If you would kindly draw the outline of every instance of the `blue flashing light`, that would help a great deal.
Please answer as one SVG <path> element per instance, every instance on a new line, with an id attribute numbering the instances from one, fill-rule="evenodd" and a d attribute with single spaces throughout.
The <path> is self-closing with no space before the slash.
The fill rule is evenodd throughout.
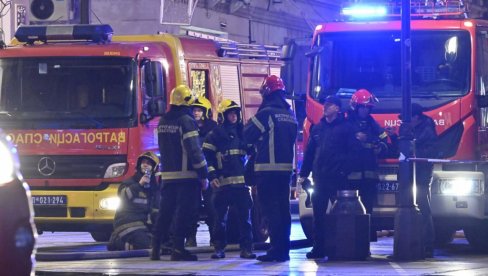
<path id="1" fill-rule="evenodd" d="M 342 9 L 342 14 L 348 16 L 359 18 L 367 18 L 382 17 L 387 15 L 387 8 L 383 6 L 372 6 L 360 5 L 356 5 L 354 6 L 346 7 Z"/>
<path id="2" fill-rule="evenodd" d="M 15 33 L 15 37 L 19 42 L 31 44 L 37 41 L 47 42 L 48 41 L 89 41 L 97 43 L 105 43 L 110 42 L 113 34 L 113 30 L 111 26 L 107 24 L 98 24 L 94 25 L 82 24 L 76 25 L 58 25 L 36 26 L 20 26 Z"/>

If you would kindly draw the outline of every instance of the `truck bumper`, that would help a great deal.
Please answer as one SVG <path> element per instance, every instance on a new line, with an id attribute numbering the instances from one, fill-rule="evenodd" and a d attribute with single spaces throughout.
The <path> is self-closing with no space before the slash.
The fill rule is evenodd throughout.
<path id="1" fill-rule="evenodd" d="M 38 201 L 34 200 L 34 204 L 35 221 L 39 231 L 93 231 L 111 229 L 118 199 L 117 194 L 118 184 L 111 184 L 105 190 L 99 191 L 83 191 L 55 190 L 57 191 L 36 190 L 32 191 L 33 198 L 38 197 Z M 66 200 L 65 204 L 52 204 L 52 198 L 64 198 L 64 195 Z"/>

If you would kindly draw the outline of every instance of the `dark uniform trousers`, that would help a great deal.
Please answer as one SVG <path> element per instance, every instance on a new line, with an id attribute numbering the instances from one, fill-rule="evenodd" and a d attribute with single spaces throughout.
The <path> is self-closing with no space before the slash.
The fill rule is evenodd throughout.
<path id="1" fill-rule="evenodd" d="M 323 253 L 328 254 L 325 251 L 325 241 L 326 233 L 329 232 L 327 228 L 329 226 L 325 223 L 326 219 L 326 214 L 329 202 L 330 200 L 332 204 L 335 200 L 337 192 L 337 187 L 342 187 L 346 182 L 346 177 L 339 177 L 335 178 L 330 178 L 324 181 L 319 181 L 315 182 L 314 187 L 314 191 L 311 197 L 313 211 L 314 217 L 313 215 L 314 242 L 313 249 L 319 253 Z"/>
<path id="2" fill-rule="evenodd" d="M 269 224 L 271 250 L 267 253 L 282 257 L 288 257 L 290 248 L 291 221 L 290 206 L 290 175 L 288 174 L 273 172 L 258 174 L 255 176 L 259 203 L 262 211 Z"/>
<path id="3" fill-rule="evenodd" d="M 154 238 L 154 245 L 157 245 L 171 237 L 174 250 L 184 250 L 184 240 L 191 230 L 194 225 L 193 215 L 198 212 L 201 198 L 201 188 L 198 180 L 186 180 L 188 181 L 163 183 L 163 187 L 161 191 L 161 198 L 159 214 L 155 229 Z"/>
<path id="4" fill-rule="evenodd" d="M 214 217 L 215 217 L 213 229 L 213 235 L 215 248 L 218 250 L 222 250 L 227 246 L 226 231 L 226 218 L 229 208 L 233 208 L 237 214 L 237 222 L 239 226 L 240 239 L 239 237 L 240 248 L 244 250 L 251 250 L 253 238 L 250 217 L 250 212 L 252 205 L 252 199 L 250 193 L 249 188 L 245 187 L 223 187 L 213 192 L 212 199 L 214 210 Z"/>

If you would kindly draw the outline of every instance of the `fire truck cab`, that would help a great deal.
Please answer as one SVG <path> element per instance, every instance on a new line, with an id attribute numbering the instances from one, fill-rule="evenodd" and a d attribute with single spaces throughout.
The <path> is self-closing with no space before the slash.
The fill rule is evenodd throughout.
<path id="1" fill-rule="evenodd" d="M 436 163 L 432 183 L 432 211 L 435 225 L 437 245 L 450 242 L 456 230 L 463 229 L 470 244 L 485 251 L 488 246 L 488 200 L 487 195 L 488 119 L 488 21 L 470 18 L 462 1 L 413 1 L 411 3 L 411 92 L 412 102 L 421 104 L 426 114 L 434 119 L 439 137 L 439 157 L 443 162 Z M 308 92 L 306 97 L 307 115 L 304 124 L 304 142 L 308 138 L 310 126 L 318 122 L 322 115 L 322 100 L 329 95 L 337 95 L 343 100 L 343 106 L 348 107 L 351 96 L 357 89 L 366 88 L 380 100 L 373 109 L 373 116 L 382 127 L 397 129 L 401 123 L 398 116 L 402 107 L 400 46 L 401 42 L 400 1 L 385 1 L 384 5 L 368 3 L 348 6 L 342 12 L 348 19 L 318 25 L 315 30 L 311 47 L 310 58 Z M 371 218 L 377 230 L 392 229 L 394 216 L 399 199 L 397 175 L 398 169 L 398 159 L 382 159 L 379 171 L 378 198 Z M 302 225 L 307 237 L 312 237 L 312 212 L 310 199 L 313 189 L 312 185 L 311 190 L 301 189 L 299 208 Z"/>
<path id="2" fill-rule="evenodd" d="M 280 47 L 238 44 L 231 41 L 219 41 L 166 34 L 112 37 L 113 31 L 109 25 L 86 25 L 52 26 L 21 26 L 16 33 L 17 44 L 0 50 L 0 125 L 18 149 L 22 173 L 31 188 L 35 214 L 35 221 L 39 231 L 89 231 L 96 241 L 108 240 L 112 229 L 113 216 L 118 205 L 117 190 L 119 183 L 133 174 L 137 158 L 141 152 L 149 150 L 159 152 L 156 129 L 160 116 L 166 111 L 171 90 L 179 84 L 188 84 L 197 96 L 205 96 L 211 101 L 214 111 L 222 99 L 229 98 L 241 105 L 245 118 L 252 117 L 260 103 L 259 87 L 264 77 L 270 74 L 280 74 Z M 258 239 L 266 239 L 264 225 L 259 223 L 259 212 L 255 212 L 257 219 L 255 233 Z"/>

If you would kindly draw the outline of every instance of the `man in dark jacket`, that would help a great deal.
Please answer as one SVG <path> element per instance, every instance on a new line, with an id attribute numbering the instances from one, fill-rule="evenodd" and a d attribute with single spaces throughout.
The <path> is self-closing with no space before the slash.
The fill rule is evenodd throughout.
<path id="1" fill-rule="evenodd" d="M 329 96 L 325 99 L 324 108 L 324 116 L 318 124 L 313 126 L 304 155 L 304 158 L 297 182 L 300 184 L 313 172 L 314 187 L 312 198 L 314 225 L 314 240 L 313 249 L 305 255 L 309 259 L 316 259 L 326 257 L 325 246 L 325 236 L 326 230 L 325 217 L 329 201 L 334 198 L 338 190 L 344 188 L 347 182 L 347 176 L 351 169 L 351 153 L 354 147 L 357 147 L 357 141 L 354 137 L 351 126 L 346 121 L 342 113 L 340 113 L 341 103 L 340 99 L 335 96 Z"/>
<path id="2" fill-rule="evenodd" d="M 227 244 L 226 233 L 226 223 L 228 214 L 231 207 L 236 211 L 237 217 L 237 222 L 239 226 L 240 240 L 241 258 L 250 259 L 256 258 L 256 255 L 252 253 L 252 242 L 253 240 L 250 213 L 252 205 L 252 200 L 249 188 L 245 183 L 244 172 L 245 157 L 252 150 L 252 146 L 248 145 L 243 138 L 243 125 L 241 121 L 241 109 L 234 101 L 228 100 L 223 100 L 219 106 L 219 113 L 223 118 L 223 123 L 208 134 L 203 145 L 203 149 L 208 162 L 209 180 L 213 190 L 212 199 L 212 203 L 215 213 L 215 222 L 213 228 L 213 233 L 215 252 L 211 257 L 215 259 L 225 258 L 225 248 Z"/>
<path id="3" fill-rule="evenodd" d="M 159 183 L 154 174 L 158 171 L 159 159 L 154 153 L 148 151 L 140 155 L 137 160 L 136 171 L 132 177 L 126 180 L 119 186 L 118 193 L 121 202 L 119 207 L 116 212 L 114 219 L 114 231 L 111 236 L 107 247 L 109 251 L 118 250 L 124 250 L 145 249 L 150 248 L 152 236 L 148 228 L 148 224 L 152 224 L 152 212 L 157 211 L 157 202 L 159 190 Z"/>
<path id="4" fill-rule="evenodd" d="M 199 134 L 201 144 L 204 140 L 208 133 L 216 127 L 217 127 L 217 123 L 212 119 L 212 115 L 211 102 L 206 98 L 200 95 L 191 106 L 192 113 L 197 123 Z M 210 185 L 209 188 L 202 193 L 203 199 L 203 205 L 206 216 L 205 222 L 208 226 L 209 231 L 210 235 L 210 244 L 214 243 L 213 242 L 213 233 L 212 229 L 214 222 L 213 213 L 213 209 L 211 205 L 212 190 Z M 199 213 L 196 213 L 194 217 L 195 224 L 188 236 L 186 238 L 185 246 L 189 247 L 193 247 L 197 246 L 196 238 L 198 225 Z"/>
<path id="5" fill-rule="evenodd" d="M 434 235 L 435 235 L 431 211 L 430 200 L 431 202 L 431 183 L 433 171 L 433 164 L 425 162 L 415 162 L 416 197 L 418 206 L 422 215 L 424 239 L 425 257 L 433 257 Z M 436 125 L 432 118 L 424 114 L 422 106 L 416 103 L 413 103 L 411 112 L 412 116 L 411 125 L 413 132 L 415 147 L 415 157 L 422 158 L 438 158 L 436 147 L 437 140 Z"/>
<path id="6" fill-rule="evenodd" d="M 153 244 L 151 260 L 160 260 L 160 248 L 162 239 L 168 237 L 171 224 L 173 227 L 171 235 L 172 247 L 171 261 L 197 261 L 197 256 L 184 249 L 184 240 L 194 225 L 194 214 L 198 212 L 201 196 L 201 190 L 207 188 L 207 165 L 200 145 L 197 125 L 190 112 L 190 106 L 193 101 L 192 91 L 186 85 L 178 85 L 172 92 L 170 98 L 170 110 L 160 120 L 158 127 L 158 140 L 162 163 L 162 177 L 163 185 L 161 193 L 161 201 L 158 219 Z"/>
<path id="7" fill-rule="evenodd" d="M 257 152 L 255 156 L 254 170 L 258 196 L 264 215 L 269 220 L 269 230 L 271 247 L 266 254 L 258 257 L 259 261 L 269 262 L 274 261 L 282 262 L 289 260 L 291 221 L 289 197 L 290 197 L 290 179 L 293 167 L 294 147 L 297 134 L 297 122 L 294 114 L 289 105 L 284 98 L 284 91 L 285 87 L 282 80 L 274 74 L 264 80 L 260 90 L 263 100 L 256 115 L 250 119 L 244 130 L 244 137 L 247 142 L 256 146 Z"/>
<path id="8" fill-rule="evenodd" d="M 350 103 L 350 109 L 347 114 L 347 120 L 351 125 L 356 138 L 360 141 L 361 146 L 355 154 L 356 161 L 353 170 L 348 176 L 348 189 L 358 190 L 361 200 L 365 207 L 368 214 L 372 215 L 373 205 L 377 197 L 377 185 L 379 181 L 379 176 L 377 172 L 379 155 L 386 155 L 388 150 L 387 141 L 387 134 L 379 125 L 370 114 L 373 107 L 378 100 L 372 93 L 365 89 L 359 89 L 352 95 Z M 377 241 L 376 230 L 371 223 L 370 241 Z"/>

